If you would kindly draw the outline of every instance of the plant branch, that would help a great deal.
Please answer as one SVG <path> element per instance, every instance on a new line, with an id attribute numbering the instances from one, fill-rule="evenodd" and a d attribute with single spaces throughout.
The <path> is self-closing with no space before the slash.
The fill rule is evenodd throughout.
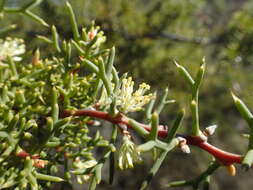
<path id="1" fill-rule="evenodd" d="M 195 146 L 200 148 L 211 154 L 222 164 L 227 166 L 232 164 L 235 163 L 241 164 L 243 157 L 244 156 L 236 154 L 224 151 L 212 145 L 207 142 L 203 141 L 200 137 L 196 136 L 191 136 L 178 134 L 175 136 L 180 136 L 185 138 L 187 140 L 187 144 Z M 85 109 L 81 110 L 64 110 L 60 113 L 62 118 L 72 116 L 87 116 L 108 121 L 114 124 L 121 125 L 123 124 L 129 128 L 133 128 L 132 127 L 129 122 L 130 119 L 126 116 L 122 114 L 119 114 L 114 117 L 110 116 L 109 113 L 95 110 L 88 109 Z M 159 125 L 158 128 L 158 136 L 161 138 L 166 138 L 168 133 L 168 127 L 163 125 Z M 139 123 L 139 125 L 143 127 L 146 130 L 150 132 L 151 128 L 150 126 L 145 124 Z"/>

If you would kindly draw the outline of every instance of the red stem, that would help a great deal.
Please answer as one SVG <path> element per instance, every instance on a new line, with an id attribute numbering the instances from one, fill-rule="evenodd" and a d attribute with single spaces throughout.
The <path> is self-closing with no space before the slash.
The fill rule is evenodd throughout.
<path id="1" fill-rule="evenodd" d="M 191 145 L 196 146 L 210 153 L 211 154 L 224 165 L 230 165 L 234 163 L 241 163 L 242 161 L 242 156 L 237 154 L 235 154 L 228 152 L 222 150 L 204 141 L 197 136 L 188 136 L 177 134 L 177 136 L 181 136 L 187 139 L 187 144 Z M 118 114 L 118 115 L 114 117 L 110 116 L 107 112 L 102 112 L 102 111 L 83 109 L 85 110 L 78 110 L 74 111 L 70 110 L 64 110 L 61 114 L 61 118 L 72 116 L 88 116 L 96 118 L 105 120 L 115 124 L 123 124 L 127 126 L 128 128 L 132 128 L 132 127 L 129 123 L 127 117 L 121 114 Z M 166 126 L 160 125 L 159 127 L 158 136 L 162 138 L 166 138 L 168 131 L 168 127 Z M 143 128 L 150 132 L 151 129 L 149 125 L 143 124 L 139 123 L 143 126 Z"/>
<path id="2" fill-rule="evenodd" d="M 228 152 L 222 150 L 200 139 L 200 137 L 196 136 L 183 136 L 186 138 L 187 142 L 187 144 L 196 146 L 210 153 L 211 154 L 224 165 L 230 165 L 234 163 L 241 163 L 242 161 L 242 156 L 237 154 L 235 154 Z"/>

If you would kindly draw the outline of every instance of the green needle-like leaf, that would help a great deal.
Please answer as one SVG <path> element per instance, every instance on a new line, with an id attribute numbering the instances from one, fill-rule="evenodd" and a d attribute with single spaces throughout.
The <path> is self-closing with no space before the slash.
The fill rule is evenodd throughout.
<path id="1" fill-rule="evenodd" d="M 191 76 L 185 68 L 177 63 L 175 60 L 174 62 L 177 67 L 179 72 L 186 80 L 190 85 L 191 86 L 193 86 L 195 82 Z"/>
<path id="2" fill-rule="evenodd" d="M 242 100 L 237 97 L 236 95 L 231 92 L 231 94 L 233 98 L 234 102 L 236 106 L 236 107 L 242 116 L 247 122 L 249 125 L 249 127 L 253 128 L 253 116 L 250 110 L 249 109 Z"/>
<path id="3" fill-rule="evenodd" d="M 74 40 L 77 41 L 79 40 L 80 36 L 78 29 L 78 27 L 74 12 L 72 8 L 72 7 L 69 2 L 66 2 L 68 13 L 70 17 L 70 24 L 71 22 L 72 31 L 74 36 Z"/>
<path id="4" fill-rule="evenodd" d="M 175 120 L 173 125 L 169 130 L 168 135 L 165 141 L 168 142 L 170 142 L 175 136 L 178 129 L 179 128 L 182 121 L 184 117 L 185 111 L 183 108 L 178 114 L 176 120 Z"/>
<path id="5" fill-rule="evenodd" d="M 155 111 L 152 115 L 151 120 L 151 129 L 149 137 L 150 140 L 156 140 L 157 138 L 158 133 L 159 117 L 157 113 Z"/>

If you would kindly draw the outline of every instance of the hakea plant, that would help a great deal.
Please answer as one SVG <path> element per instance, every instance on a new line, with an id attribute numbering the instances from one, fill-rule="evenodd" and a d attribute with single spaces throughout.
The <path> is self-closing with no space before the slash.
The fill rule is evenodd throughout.
<path id="1" fill-rule="evenodd" d="M 184 115 L 184 109 L 180 110 L 173 124 L 169 127 L 159 124 L 159 115 L 166 104 L 173 102 L 175 100 L 168 100 L 168 90 L 166 89 L 157 106 L 153 107 L 157 98 L 155 93 L 146 93 L 151 88 L 143 82 L 135 91 L 134 82 L 127 74 L 120 77 L 114 65 L 115 48 L 107 49 L 100 48 L 106 39 L 103 33 L 94 23 L 88 28 L 79 29 L 73 11 L 69 3 L 66 4 L 73 33 L 73 39 L 69 40 L 60 39 L 56 26 L 51 27 L 52 37 L 38 36 L 38 38 L 53 46 L 55 53 L 53 57 L 41 59 L 39 48 L 35 51 L 31 60 L 22 59 L 25 52 L 25 45 L 23 39 L 9 38 L 0 39 L 0 189 L 49 189 L 53 183 L 60 183 L 71 186 L 74 179 L 79 183 L 89 183 L 89 189 L 95 189 L 97 184 L 101 183 L 101 171 L 108 159 L 110 164 L 110 176 L 109 183 L 113 182 L 115 164 L 122 170 L 130 168 L 143 161 L 140 153 L 148 151 L 159 150 L 153 165 L 139 189 L 146 189 L 169 152 L 175 148 L 179 148 L 186 153 L 190 153 L 190 144 L 210 153 L 214 157 L 207 170 L 194 179 L 187 181 L 180 181 L 169 183 L 169 187 L 190 186 L 196 189 L 203 185 L 208 188 L 211 175 L 221 166 L 225 166 L 231 175 L 236 175 L 234 164 L 240 164 L 246 169 L 252 168 L 253 158 L 253 116 L 244 103 L 232 93 L 235 104 L 237 108 L 250 127 L 248 151 L 242 156 L 224 151 L 208 143 L 208 137 L 214 133 L 216 126 L 211 126 L 201 131 L 199 124 L 198 99 L 199 90 L 206 66 L 205 61 L 201 64 L 197 75 L 193 78 L 183 66 L 175 63 L 178 70 L 192 89 L 191 94 L 192 130 L 190 134 L 176 134 Z M 7 8 L 4 1 L 1 1 L 1 15 L 17 12 L 28 16 L 46 26 L 46 22 L 29 11 L 41 1 L 35 0 L 21 8 Z M 100 120 L 109 121 L 112 125 L 111 139 L 106 139 L 100 134 L 98 128 L 95 134 L 90 132 L 91 126 L 100 125 Z M 128 112 L 136 112 L 144 109 L 148 124 L 143 124 L 128 116 Z M 135 144 L 132 135 L 134 131 L 138 134 L 147 142 L 139 145 Z M 103 151 L 102 155 L 93 151 L 100 147 Z M 121 147 L 116 146 L 116 139 L 121 139 Z M 10 26 L 0 32 L 5 32 L 13 27 Z"/>

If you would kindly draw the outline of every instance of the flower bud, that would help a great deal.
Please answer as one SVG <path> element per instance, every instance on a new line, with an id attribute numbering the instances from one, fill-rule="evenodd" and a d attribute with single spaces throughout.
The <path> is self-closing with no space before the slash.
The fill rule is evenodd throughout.
<path id="1" fill-rule="evenodd" d="M 189 147 L 186 143 L 185 145 L 183 145 L 182 144 L 181 149 L 184 153 L 189 154 L 191 152 Z"/>
<path id="2" fill-rule="evenodd" d="M 37 66 L 39 66 L 41 64 L 40 61 L 40 53 L 39 49 L 35 49 L 37 50 L 35 51 L 33 56 L 32 59 L 32 65 Z"/>
<path id="3" fill-rule="evenodd" d="M 94 38 L 97 34 L 97 29 L 92 29 L 89 33 L 88 31 L 89 40 L 93 40 Z"/>
<path id="4" fill-rule="evenodd" d="M 189 154 L 190 153 L 190 149 L 188 145 L 187 146 L 187 142 L 185 138 L 181 137 L 177 137 L 178 143 L 178 147 L 185 153 Z"/>
<path id="5" fill-rule="evenodd" d="M 142 159 L 140 155 L 140 151 L 138 150 L 136 146 L 131 140 L 129 135 L 124 135 L 123 140 L 123 142 L 119 150 L 118 165 L 121 170 L 127 169 L 129 168 L 133 168 L 135 163 L 136 164 L 143 162 L 142 161 Z"/>
<path id="6" fill-rule="evenodd" d="M 203 131 L 203 132 L 205 136 L 209 136 L 213 135 L 217 127 L 217 125 L 212 125 L 208 127 Z"/>
<path id="7" fill-rule="evenodd" d="M 226 167 L 228 172 L 231 176 L 235 176 L 236 174 L 236 169 L 234 165 L 232 164 L 227 166 Z"/>

